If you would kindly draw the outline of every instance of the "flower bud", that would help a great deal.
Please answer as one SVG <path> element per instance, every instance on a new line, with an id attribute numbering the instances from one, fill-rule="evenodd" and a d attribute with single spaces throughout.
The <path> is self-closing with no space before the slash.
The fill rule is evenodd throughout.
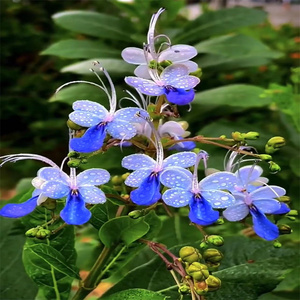
<path id="1" fill-rule="evenodd" d="M 289 204 L 290 202 L 290 197 L 288 196 L 281 196 L 277 198 L 279 201 L 284 203 Z M 291 215 L 290 214 L 292 210 L 287 214 Z M 298 216 L 298 213 L 297 214 Z"/>
<path id="2" fill-rule="evenodd" d="M 226 135 L 221 135 L 220 138 L 222 139 L 226 139 Z"/>
<path id="3" fill-rule="evenodd" d="M 68 157 L 71 158 L 79 158 L 80 157 L 80 153 L 75 151 L 72 151 L 68 153 Z"/>
<path id="4" fill-rule="evenodd" d="M 168 60 L 164 60 L 164 61 L 159 62 L 159 65 L 164 68 L 168 67 L 168 66 L 172 65 L 172 61 Z M 156 64 L 158 63 L 156 62 L 155 62 Z"/>
<path id="5" fill-rule="evenodd" d="M 221 280 L 217 277 L 211 275 L 204 281 L 207 283 L 208 287 L 208 291 L 213 291 L 218 290 L 221 286 Z"/>
<path id="6" fill-rule="evenodd" d="M 201 250 L 202 249 L 203 250 L 208 248 L 208 246 L 207 242 L 203 241 L 204 242 L 201 242 L 199 246 Z"/>
<path id="7" fill-rule="evenodd" d="M 269 164 L 269 168 L 271 172 L 279 172 L 281 170 L 280 166 L 276 163 L 272 161 L 270 161 Z"/>
<path id="8" fill-rule="evenodd" d="M 144 214 L 142 210 L 135 210 L 130 212 L 129 211 L 128 216 L 133 219 L 137 219 L 143 216 Z"/>
<path id="9" fill-rule="evenodd" d="M 213 263 L 217 263 L 221 261 L 223 257 L 223 255 L 219 250 L 212 248 L 208 248 L 210 249 L 206 249 L 203 254 L 203 257 L 205 261 Z"/>
<path id="10" fill-rule="evenodd" d="M 51 232 L 51 231 L 46 229 L 40 228 L 36 234 L 36 237 L 40 239 L 44 239 L 50 236 Z"/>
<path id="11" fill-rule="evenodd" d="M 281 248 L 282 246 L 282 244 L 278 241 L 276 241 L 273 243 L 273 247 L 277 248 Z"/>
<path id="12" fill-rule="evenodd" d="M 243 141 L 245 140 L 244 136 L 245 135 L 241 133 L 236 131 L 237 132 L 232 132 L 232 138 L 236 141 Z"/>
<path id="13" fill-rule="evenodd" d="M 81 161 L 82 164 L 84 164 L 88 163 L 88 160 L 86 158 L 82 158 Z"/>
<path id="14" fill-rule="evenodd" d="M 190 293 L 190 287 L 188 285 L 184 284 L 183 284 L 179 287 L 178 292 L 181 294 L 186 294 Z"/>
<path id="15" fill-rule="evenodd" d="M 210 272 L 214 272 L 217 271 L 220 266 L 220 263 L 216 263 L 206 262 L 206 264 L 208 268 L 208 269 Z"/>
<path id="16" fill-rule="evenodd" d="M 190 73 L 190 75 L 197 76 L 195 77 L 201 78 L 202 74 L 202 70 L 203 69 L 199 68 L 194 72 Z"/>
<path id="17" fill-rule="evenodd" d="M 122 177 L 123 176 L 120 176 L 116 175 L 112 177 L 111 180 L 112 184 L 117 186 L 122 185 L 122 184 L 124 181 Z"/>
<path id="18" fill-rule="evenodd" d="M 47 199 L 47 200 L 42 203 L 41 204 L 42 207 L 44 207 L 49 210 L 54 210 L 56 207 L 56 203 L 57 205 L 56 199 L 48 198 Z"/>
<path id="19" fill-rule="evenodd" d="M 82 127 L 79 125 L 75 123 L 69 119 L 67 122 L 67 125 L 70 129 L 75 130 L 79 130 L 83 128 L 84 127 Z"/>
<path id="20" fill-rule="evenodd" d="M 208 286 L 206 282 L 204 281 L 195 281 L 194 279 L 194 288 L 195 292 L 199 295 L 205 295 L 208 291 Z"/>
<path id="21" fill-rule="evenodd" d="M 198 281 L 202 281 L 206 279 L 209 275 L 209 272 L 207 266 L 198 262 L 194 262 L 188 266 L 186 270 L 187 274 L 194 278 L 194 279 Z"/>
<path id="22" fill-rule="evenodd" d="M 210 235 L 209 237 L 208 235 L 207 241 L 211 244 L 215 246 L 219 246 L 217 247 L 224 245 L 224 241 L 223 237 L 216 235 Z"/>
<path id="23" fill-rule="evenodd" d="M 292 216 L 287 216 L 288 219 L 292 221 L 296 221 L 296 218 Z"/>
<path id="24" fill-rule="evenodd" d="M 214 224 L 219 225 L 223 225 L 225 222 L 223 218 L 219 218 Z"/>
<path id="25" fill-rule="evenodd" d="M 120 177 L 125 181 L 130 174 L 129 172 L 125 173 Z"/>
<path id="26" fill-rule="evenodd" d="M 281 235 L 286 234 L 291 234 L 292 232 L 292 230 L 290 226 L 285 224 L 279 224 L 278 227 L 279 231 Z"/>
<path id="27" fill-rule="evenodd" d="M 272 160 L 272 156 L 268 154 L 261 154 L 257 156 L 262 160 L 267 161 L 268 161 Z"/>
<path id="28" fill-rule="evenodd" d="M 287 216 L 298 216 L 298 211 L 296 210 L 290 210 L 287 214 Z"/>
<path id="29" fill-rule="evenodd" d="M 186 121 L 178 121 L 180 122 L 176 122 L 185 130 L 187 130 L 189 126 L 189 123 Z"/>
<path id="30" fill-rule="evenodd" d="M 76 168 L 80 166 L 81 162 L 81 160 L 79 159 L 71 159 L 73 160 L 68 161 L 67 165 L 71 168 Z"/>
<path id="31" fill-rule="evenodd" d="M 286 144 L 284 138 L 279 136 L 275 136 L 277 137 L 273 137 L 270 139 L 269 140 L 266 145 L 265 148 L 266 153 L 268 153 L 272 154 L 277 151 Z"/>
<path id="32" fill-rule="evenodd" d="M 28 237 L 36 237 L 36 235 L 39 230 L 38 226 L 37 228 L 32 228 L 26 231 L 25 235 Z"/>
<path id="33" fill-rule="evenodd" d="M 249 132 L 244 134 L 244 138 L 250 140 L 255 140 L 259 138 L 259 133 L 257 132 Z"/>
<path id="34" fill-rule="evenodd" d="M 198 249 L 195 248 L 190 246 L 186 246 L 182 248 L 181 248 L 179 252 L 179 256 L 182 260 L 183 261 L 187 263 L 191 264 L 194 262 L 195 262 L 199 261 L 202 257 L 198 250 Z"/>

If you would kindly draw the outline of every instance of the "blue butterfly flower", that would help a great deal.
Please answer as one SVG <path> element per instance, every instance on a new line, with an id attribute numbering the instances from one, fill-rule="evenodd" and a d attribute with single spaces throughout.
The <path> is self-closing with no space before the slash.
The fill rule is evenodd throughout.
<path id="1" fill-rule="evenodd" d="M 159 76 L 157 69 L 152 69 L 151 75 L 152 80 L 145 79 L 137 77 L 130 76 L 125 78 L 125 82 L 139 90 L 142 93 L 147 95 L 154 96 L 166 95 L 168 101 L 172 103 L 180 105 L 184 105 L 188 104 L 193 101 L 196 92 L 192 89 L 200 82 L 200 79 L 194 76 L 189 75 L 189 70 L 185 65 L 179 64 L 174 64 L 165 68 Z"/>
<path id="2" fill-rule="evenodd" d="M 144 154 L 134 154 L 124 157 L 122 161 L 122 166 L 130 170 L 134 170 L 134 172 L 129 175 L 125 181 L 125 184 L 132 187 L 137 187 L 137 189 L 133 190 L 130 195 L 132 201 L 139 205 L 151 205 L 161 199 L 160 184 L 161 175 L 163 171 L 170 170 L 170 172 L 186 172 L 185 168 L 192 166 L 195 162 L 196 154 L 191 152 L 181 152 L 170 156 L 163 160 L 163 156 L 158 155 L 159 158 L 156 160 Z"/>
<path id="3" fill-rule="evenodd" d="M 46 182 L 41 186 L 42 193 L 48 197 L 55 199 L 59 199 L 67 196 L 66 205 L 60 213 L 61 218 L 68 224 L 75 225 L 80 225 L 88 222 L 91 216 L 91 212 L 85 207 L 85 203 L 94 204 L 104 203 L 106 200 L 105 194 L 98 188 L 96 186 L 101 185 L 108 182 L 110 178 L 109 172 L 103 169 L 94 168 L 94 169 L 85 170 L 76 176 L 75 169 L 71 168 L 71 175 L 69 176 L 63 172 L 58 173 L 57 170 L 50 170 L 46 168 L 40 170 L 40 176 L 46 178 Z"/>
<path id="4" fill-rule="evenodd" d="M 286 194 L 284 189 L 278 186 L 263 186 L 253 189 L 250 183 L 256 180 L 261 174 L 260 168 L 250 166 L 241 168 L 238 172 L 239 174 L 239 184 L 243 186 L 237 186 L 236 190 L 233 194 L 236 200 L 235 204 L 227 208 L 223 213 L 225 218 L 230 221 L 238 221 L 243 219 L 250 213 L 252 216 L 253 224 L 253 228 L 257 235 L 267 240 L 275 240 L 279 235 L 279 231 L 277 226 L 268 220 L 265 214 L 284 213 L 288 212 L 289 208 L 275 199 Z"/>
<path id="5" fill-rule="evenodd" d="M 188 205 L 190 206 L 190 210 L 189 217 L 192 222 L 201 225 L 208 225 L 214 223 L 219 217 L 219 212 L 212 209 L 223 209 L 235 203 L 235 198 L 230 193 L 220 190 L 229 189 L 236 185 L 237 180 L 235 175 L 229 172 L 217 172 L 206 177 L 198 183 L 197 169 L 200 159 L 206 160 L 208 156 L 206 152 L 201 151 L 196 162 L 194 174 L 193 174 L 188 171 L 182 172 L 181 170 L 176 172 L 167 170 L 162 173 L 161 178 L 161 182 L 166 186 L 171 188 L 163 194 L 162 198 L 166 204 L 175 207 L 182 207 Z"/>

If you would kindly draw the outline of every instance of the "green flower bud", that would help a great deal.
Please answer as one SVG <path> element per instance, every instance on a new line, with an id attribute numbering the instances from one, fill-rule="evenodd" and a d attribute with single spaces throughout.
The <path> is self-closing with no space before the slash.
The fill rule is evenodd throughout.
<path id="1" fill-rule="evenodd" d="M 163 60 L 165 61 L 162 61 L 158 64 L 163 68 L 165 68 L 171 65 L 172 65 L 172 61 L 168 60 Z"/>
<path id="2" fill-rule="evenodd" d="M 39 230 L 39 228 L 32 228 L 28 230 L 27 230 L 25 234 L 27 237 L 36 237 L 36 235 Z"/>
<path id="3" fill-rule="evenodd" d="M 209 272 L 207 266 L 198 262 L 194 262 L 188 266 L 186 270 L 187 274 L 194 278 L 194 279 L 198 281 L 202 281 L 206 279 L 209 275 Z"/>
<path id="4" fill-rule="evenodd" d="M 144 214 L 142 210 L 135 210 L 130 212 L 129 211 L 128 216 L 133 219 L 137 219 L 143 216 L 144 216 Z"/>
<path id="5" fill-rule="evenodd" d="M 217 263 L 221 261 L 223 257 L 223 255 L 219 250 L 212 248 L 208 248 L 210 249 L 206 249 L 203 254 L 203 257 L 205 261 L 213 263 Z"/>
<path id="6" fill-rule="evenodd" d="M 287 214 L 287 216 L 298 216 L 298 211 L 296 210 L 290 210 Z"/>
<path id="7" fill-rule="evenodd" d="M 85 158 L 82 158 L 81 161 L 82 164 L 85 164 L 89 161 Z"/>
<path id="8" fill-rule="evenodd" d="M 79 158 L 80 157 L 80 153 L 75 151 L 72 151 L 68 153 L 68 157 L 71 158 Z"/>
<path id="9" fill-rule="evenodd" d="M 207 239 L 208 242 L 215 246 L 219 246 L 217 247 L 224 245 L 224 241 L 223 237 L 216 235 L 210 235 Z"/>
<path id="10" fill-rule="evenodd" d="M 112 177 L 111 180 L 112 184 L 118 186 L 118 185 L 122 185 L 122 184 L 124 181 L 122 177 L 123 176 L 121 176 L 116 175 Z"/>
<path id="11" fill-rule="evenodd" d="M 207 242 L 201 242 L 199 246 L 201 250 L 202 249 L 203 250 L 208 248 L 208 246 Z"/>
<path id="12" fill-rule="evenodd" d="M 243 141 L 245 140 L 244 136 L 245 135 L 241 133 L 236 131 L 237 132 L 232 132 L 232 138 L 236 141 Z"/>
<path id="13" fill-rule="evenodd" d="M 267 161 L 268 161 L 272 160 L 272 156 L 268 154 L 261 154 L 257 156 L 262 160 Z"/>
<path id="14" fill-rule="evenodd" d="M 208 291 L 214 291 L 218 290 L 221 286 L 221 280 L 217 277 L 211 275 L 204 281 L 207 283 L 208 287 Z"/>
<path id="15" fill-rule="evenodd" d="M 50 236 L 51 235 L 51 231 L 46 229 L 40 228 L 36 234 L 36 237 L 40 239 L 44 239 Z"/>
<path id="16" fill-rule="evenodd" d="M 292 221 L 296 221 L 296 218 L 292 216 L 287 216 L 288 219 Z"/>
<path id="17" fill-rule="evenodd" d="M 208 286 L 206 282 L 204 281 L 195 281 L 194 279 L 194 288 L 195 292 L 199 295 L 203 295 L 207 294 L 208 290 Z"/>
<path id="18" fill-rule="evenodd" d="M 265 148 L 266 153 L 268 153 L 272 154 L 277 151 L 286 144 L 284 138 L 279 136 L 275 136 L 277 137 L 273 137 L 270 139 L 269 140 L 266 145 Z"/>
<path id="19" fill-rule="evenodd" d="M 290 226 L 285 224 L 279 224 L 278 227 L 279 231 L 281 235 L 286 234 L 291 234 L 292 232 L 292 230 Z"/>
<path id="20" fill-rule="evenodd" d="M 180 286 L 178 290 L 179 293 L 182 294 L 186 294 L 190 293 L 190 287 L 188 285 L 184 284 Z"/>
<path id="21" fill-rule="evenodd" d="M 279 172 L 281 170 L 280 166 L 276 163 L 272 161 L 270 161 L 269 164 L 269 168 L 271 172 Z"/>
<path id="22" fill-rule="evenodd" d="M 222 139 L 226 139 L 226 135 L 221 135 L 220 138 Z"/>
<path id="23" fill-rule="evenodd" d="M 206 264 L 208 268 L 208 269 L 210 272 L 214 272 L 217 271 L 220 266 L 220 263 L 216 263 L 206 262 Z"/>
<path id="24" fill-rule="evenodd" d="M 181 248 L 179 252 L 179 256 L 182 260 L 183 261 L 190 264 L 194 262 L 195 262 L 199 261 L 202 257 L 198 250 L 198 249 L 195 248 L 190 246 L 184 246 L 186 247 Z"/>
<path id="25" fill-rule="evenodd" d="M 214 224 L 219 225 L 223 225 L 225 222 L 223 218 L 219 218 Z"/>
<path id="26" fill-rule="evenodd" d="M 75 130 L 79 130 L 83 128 L 84 127 L 82 127 L 79 125 L 73 122 L 69 119 L 67 122 L 67 125 L 70 129 Z"/>
<path id="27" fill-rule="evenodd" d="M 255 140 L 259 138 L 259 133 L 257 132 L 249 132 L 244 134 L 244 138 L 250 140 Z"/>
<path id="28" fill-rule="evenodd" d="M 81 162 L 81 160 L 79 159 L 71 159 L 73 160 L 68 161 L 67 165 L 71 168 L 76 168 L 80 166 Z"/>
<path id="29" fill-rule="evenodd" d="M 54 210 L 56 207 L 56 199 L 48 198 L 45 202 L 41 203 L 41 206 L 44 207 L 49 210 Z"/>
<path id="30" fill-rule="evenodd" d="M 187 130 L 189 126 L 189 123 L 186 121 L 178 121 L 180 122 L 176 122 L 185 130 Z"/>
<path id="31" fill-rule="evenodd" d="M 197 76 L 195 77 L 201 78 L 201 77 L 203 73 L 202 74 L 202 70 L 203 69 L 199 68 L 194 72 L 190 73 L 190 75 Z"/>
<path id="32" fill-rule="evenodd" d="M 121 176 L 124 181 L 125 181 L 130 174 L 128 171 L 127 173 L 125 173 Z"/>
<path id="33" fill-rule="evenodd" d="M 284 203 L 289 204 L 290 202 L 290 197 L 288 196 L 281 196 L 277 198 L 279 201 Z M 291 215 L 290 214 L 292 210 L 287 214 Z M 298 216 L 298 213 L 297 214 Z"/>
<path id="34" fill-rule="evenodd" d="M 276 241 L 273 243 L 273 247 L 277 248 L 281 248 L 282 246 L 282 244 L 278 241 Z"/>

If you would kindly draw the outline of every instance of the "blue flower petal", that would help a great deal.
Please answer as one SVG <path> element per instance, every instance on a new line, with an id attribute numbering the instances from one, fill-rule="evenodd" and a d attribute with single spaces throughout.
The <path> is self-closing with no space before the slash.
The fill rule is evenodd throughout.
<path id="1" fill-rule="evenodd" d="M 204 190 L 214 190 L 223 189 L 232 190 L 235 185 L 237 184 L 237 180 L 236 175 L 230 172 L 217 172 L 210 175 L 209 175 L 200 181 L 199 184 L 200 188 Z"/>
<path id="2" fill-rule="evenodd" d="M 153 169 L 151 168 L 141 168 L 133 172 L 126 178 L 125 183 L 127 185 L 131 187 L 139 187 L 148 176 L 152 173 Z"/>
<path id="3" fill-rule="evenodd" d="M 137 189 L 131 192 L 130 197 L 132 201 L 136 204 L 141 205 L 151 205 L 158 201 L 161 197 L 160 188 L 160 182 L 159 177 L 156 173 L 155 175 L 151 174 L 153 175 L 148 176 Z"/>
<path id="4" fill-rule="evenodd" d="M 0 211 L 0 216 L 11 218 L 19 218 L 24 216 L 30 213 L 36 208 L 38 196 L 35 196 L 23 203 L 18 203 L 8 204 L 3 207 Z"/>
<path id="5" fill-rule="evenodd" d="M 155 164 L 156 166 L 156 162 L 154 159 L 147 155 L 143 154 L 132 154 L 123 158 L 121 163 L 124 168 L 131 170 L 137 170 L 141 168 L 154 168 Z"/>
<path id="6" fill-rule="evenodd" d="M 186 141 L 178 143 L 177 143 L 173 145 L 173 146 L 168 149 L 168 150 L 185 151 L 189 151 L 195 148 L 196 147 L 196 143 L 192 141 Z M 180 140 L 184 139 L 180 136 L 178 136 L 178 139 Z"/>
<path id="7" fill-rule="evenodd" d="M 68 224 L 73 225 L 81 225 L 89 221 L 89 220 L 91 216 L 91 212 L 85 207 L 85 203 L 80 194 L 79 192 L 76 196 L 76 194 L 72 194 L 70 193 L 67 198 L 66 204 L 64 208 L 60 213 L 61 218 Z"/>
<path id="8" fill-rule="evenodd" d="M 56 181 L 52 180 L 54 181 L 48 181 L 43 184 L 41 188 L 42 191 L 45 196 L 56 199 L 59 199 L 66 196 L 70 192 L 70 188 L 69 185 L 65 185 L 63 182 L 59 181 Z"/>
<path id="9" fill-rule="evenodd" d="M 250 166 L 245 166 L 236 171 L 235 173 L 238 179 L 239 183 L 242 187 L 245 187 L 250 183 L 257 180 L 261 175 L 263 173 L 263 169 L 260 166 L 256 165 L 248 165 Z"/>
<path id="10" fill-rule="evenodd" d="M 149 117 L 149 114 L 144 110 L 140 108 L 136 107 L 137 108 L 131 107 L 127 107 L 129 108 L 124 108 L 117 110 L 115 114 L 114 115 L 114 119 L 130 122 L 133 123 L 131 122 L 137 123 L 144 122 L 145 118 Z M 140 114 L 143 117 L 139 117 Z"/>
<path id="11" fill-rule="evenodd" d="M 127 121 L 120 120 L 116 119 L 115 118 L 112 122 L 108 123 L 107 127 L 107 131 L 113 138 L 120 139 L 130 139 L 135 136 L 137 132 L 135 126 Z"/>
<path id="12" fill-rule="evenodd" d="M 195 164 L 197 155 L 195 153 L 191 152 L 182 152 L 174 154 L 173 154 L 168 157 L 165 160 L 164 158 L 163 167 L 165 168 L 171 166 L 176 166 L 184 168 L 190 167 L 194 165 Z"/>
<path id="13" fill-rule="evenodd" d="M 192 174 L 188 170 L 178 167 L 167 167 L 164 172 L 163 170 L 160 177 L 160 179 L 162 184 L 170 188 L 178 188 L 187 189 L 187 190 L 191 189 L 192 183 Z"/>
<path id="14" fill-rule="evenodd" d="M 216 190 L 209 190 L 207 191 L 201 191 L 201 193 L 202 197 L 206 199 L 212 206 L 214 208 L 219 209 L 226 208 L 235 204 L 236 201 L 235 200 L 234 196 L 227 192 Z"/>
<path id="15" fill-rule="evenodd" d="M 99 150 L 102 146 L 104 140 L 106 136 L 106 125 L 98 125 L 91 127 L 86 131 L 82 137 L 78 138 L 73 138 L 70 142 L 70 147 L 75 151 L 80 152 L 87 153 Z"/>
<path id="16" fill-rule="evenodd" d="M 64 184 L 67 184 L 69 177 L 66 173 L 64 173 L 61 169 L 52 167 L 44 167 L 40 169 L 37 174 L 39 178 L 41 178 L 46 181 L 53 180 L 58 181 L 62 181 L 66 183 Z"/>
<path id="17" fill-rule="evenodd" d="M 281 208 L 276 211 L 272 212 L 272 214 L 285 214 L 289 212 L 290 210 L 290 208 L 284 203 L 280 203 L 281 206 L 279 207 Z"/>
<path id="18" fill-rule="evenodd" d="M 87 185 L 101 185 L 108 182 L 110 179 L 110 175 L 108 171 L 104 169 L 96 168 L 91 168 L 93 169 L 86 170 L 77 175 L 77 182 L 78 186 Z"/>
<path id="19" fill-rule="evenodd" d="M 189 216 L 192 222 L 193 222 L 200 225 L 208 225 L 214 223 L 219 217 L 219 212 L 214 210 L 213 210 L 211 205 L 205 198 L 200 195 L 194 195 L 191 202 L 190 203 L 190 212 Z"/>
<path id="20" fill-rule="evenodd" d="M 174 207 L 182 207 L 187 205 L 191 200 L 193 196 L 194 195 L 190 192 L 184 189 L 180 188 L 173 188 L 175 189 L 170 189 L 165 192 L 162 197 L 163 201 L 168 205 Z"/>
<path id="21" fill-rule="evenodd" d="M 172 103 L 179 105 L 184 105 L 188 104 L 194 100 L 195 95 L 195 91 L 192 89 L 188 91 L 185 90 L 180 88 L 175 88 L 171 87 L 173 88 L 165 88 L 165 94 L 169 102 Z"/>
<path id="22" fill-rule="evenodd" d="M 253 224 L 253 228 L 257 235 L 267 240 L 272 240 L 276 239 L 279 235 L 279 230 L 277 226 L 267 219 L 267 217 L 258 209 L 254 206 L 250 208 L 250 212 L 252 216 Z"/>

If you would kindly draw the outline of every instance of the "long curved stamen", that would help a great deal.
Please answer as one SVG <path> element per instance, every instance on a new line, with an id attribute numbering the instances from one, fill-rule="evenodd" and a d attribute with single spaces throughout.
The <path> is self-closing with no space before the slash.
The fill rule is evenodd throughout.
<path id="1" fill-rule="evenodd" d="M 115 87 L 109 74 L 105 68 L 101 67 L 100 70 L 103 72 L 107 79 L 110 85 L 111 91 L 111 96 L 109 100 L 110 100 L 110 113 L 114 114 L 117 108 L 117 97 Z"/>
<path id="2" fill-rule="evenodd" d="M 106 94 L 109 100 L 109 103 L 111 103 L 111 96 L 109 91 L 105 85 L 103 81 L 97 72 L 95 72 L 91 67 L 90 71 L 94 73 L 94 74 L 98 79 L 100 82 L 102 86 L 102 89 Z"/>
<path id="3" fill-rule="evenodd" d="M 51 160 L 43 156 L 35 154 L 31 154 L 21 153 L 22 154 L 17 154 L 7 155 L 0 157 L 0 160 L 4 160 L 3 161 L 0 165 L 1 168 L 5 163 L 9 162 L 13 162 L 14 163 L 21 160 L 25 160 L 29 159 L 41 161 L 53 167 L 58 168 L 60 167 L 57 165 Z"/>
<path id="4" fill-rule="evenodd" d="M 194 166 L 194 169 L 192 183 L 192 192 L 194 193 L 198 193 L 199 191 L 198 174 L 198 167 L 201 160 L 203 160 L 204 166 L 206 170 L 207 166 L 207 161 L 209 156 L 207 152 L 202 150 L 198 153 L 196 160 L 196 162 Z"/>
<path id="5" fill-rule="evenodd" d="M 140 97 L 142 103 L 140 103 L 140 102 L 130 91 L 126 90 L 124 91 L 129 94 L 132 98 L 126 97 L 121 98 L 119 101 L 119 107 L 122 108 L 121 103 L 124 100 L 128 100 L 134 103 L 140 108 L 146 110 L 147 110 L 147 101 L 142 93 L 137 89 L 136 90 Z"/>
<path id="6" fill-rule="evenodd" d="M 153 58 L 156 63 L 156 65 L 154 69 L 152 68 L 150 68 L 150 62 L 148 54 L 149 54 L 149 46 L 148 44 L 144 44 L 143 48 L 144 52 L 145 59 L 148 67 L 148 72 L 151 78 L 154 82 L 158 83 L 160 82 L 160 78 L 158 74 L 157 67 L 157 61 L 154 56 L 150 52 L 151 57 Z"/>

